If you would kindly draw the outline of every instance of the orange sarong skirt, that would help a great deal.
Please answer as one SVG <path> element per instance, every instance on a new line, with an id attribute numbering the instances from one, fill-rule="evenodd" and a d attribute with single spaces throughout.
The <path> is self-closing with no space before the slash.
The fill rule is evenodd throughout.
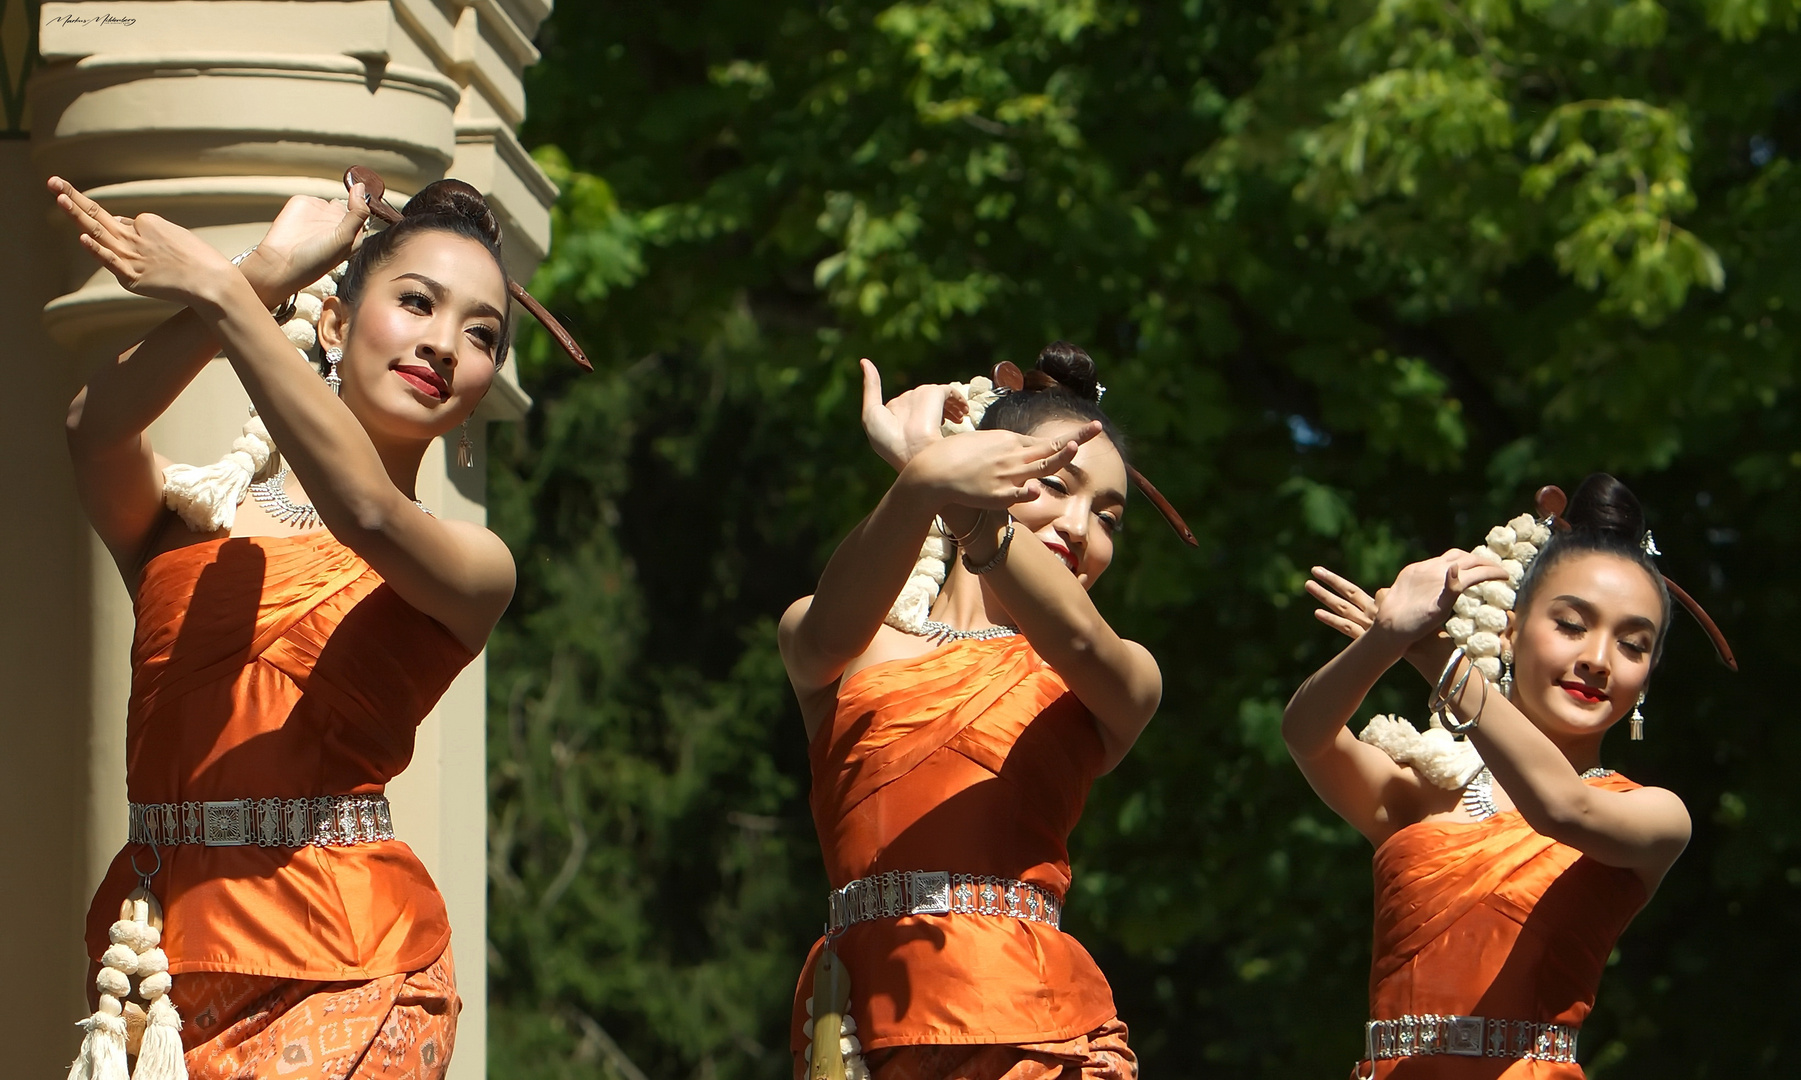
<path id="1" fill-rule="evenodd" d="M 1089 1032 L 1070 1040 L 1025 1044 L 922 1044 L 898 1046 L 870 1051 L 864 1056 L 873 1080 L 1138 1080 L 1137 1058 L 1127 1043 L 1127 1026 L 1116 1018 Z M 796 1054 L 796 1078 L 804 1080 L 808 1064 Z"/>
<path id="2" fill-rule="evenodd" d="M 436 961 L 424 969 L 354 982 L 314 982 L 219 972 L 195 972 L 176 977 L 172 995 L 182 1015 L 186 1067 L 193 1080 L 441 1080 L 452 1053 L 461 1001 L 455 989 L 453 958 L 448 947 Z"/>

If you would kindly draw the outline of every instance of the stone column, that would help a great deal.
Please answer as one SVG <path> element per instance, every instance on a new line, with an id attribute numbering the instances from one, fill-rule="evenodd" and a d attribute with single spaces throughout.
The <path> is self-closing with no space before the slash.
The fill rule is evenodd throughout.
<path id="1" fill-rule="evenodd" d="M 5 702 L 8 769 L 0 788 L 0 819 L 32 827 L 0 829 L 0 867 L 32 869 L 9 914 L 0 1002 L 23 1046 L 9 1055 L 9 1074 L 51 1076 L 74 1055 L 85 977 L 79 928 L 93 885 L 124 837 L 123 736 L 132 610 L 124 585 L 75 505 L 58 422 L 87 369 L 107 361 L 167 313 L 166 306 L 126 294 L 60 228 L 40 184 L 51 172 L 63 175 L 118 214 L 153 211 L 190 228 L 228 255 L 253 244 L 289 194 L 341 197 L 343 169 L 358 162 L 382 172 L 394 201 L 445 174 L 468 180 L 487 194 L 505 229 L 510 272 L 526 280 L 546 252 L 554 189 L 511 134 L 524 115 L 522 69 L 538 58 L 531 42 L 550 0 L 144 0 L 62 3 L 0 0 L 0 33 L 10 75 L 21 71 L 15 39 L 35 27 L 39 57 L 24 92 L 28 110 L 0 146 L 0 196 L 9 216 L 0 238 L 0 299 L 11 327 L 10 393 L 0 396 L 0 445 L 17 476 L 17 509 L 0 524 L 0 548 L 20 585 L 0 594 L 0 702 Z M 485 673 L 480 659 L 463 674 L 421 729 L 413 765 L 391 786 L 397 829 L 428 865 L 449 903 L 464 1009 L 451 1076 L 466 1080 L 485 1074 Z M 158 450 L 177 461 L 212 462 L 227 449 L 243 420 L 247 398 L 224 360 L 216 360 L 150 431 Z M 484 521 L 485 421 L 517 419 L 529 404 L 508 368 L 471 426 L 478 468 L 456 469 L 452 447 L 428 454 L 418 494 L 443 516 Z"/>

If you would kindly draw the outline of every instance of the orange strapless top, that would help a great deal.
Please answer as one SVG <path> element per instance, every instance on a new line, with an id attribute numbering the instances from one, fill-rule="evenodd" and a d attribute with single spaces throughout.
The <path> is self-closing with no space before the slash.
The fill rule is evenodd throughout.
<path id="1" fill-rule="evenodd" d="M 130 801 L 146 803 L 373 793 L 406 767 L 413 753 L 415 729 L 473 655 L 448 630 L 398 597 L 366 562 L 323 531 L 295 536 L 236 538 L 205 542 L 159 555 L 147 564 L 138 589 L 127 734 L 127 787 Z M 423 968 L 442 952 L 451 934 L 443 902 L 423 865 L 405 844 L 397 840 L 344 846 L 292 848 L 165 846 L 152 888 L 166 907 L 165 945 L 173 972 L 221 971 L 318 981 L 365 979 Z M 100 958 L 122 898 L 138 884 L 131 857 L 147 870 L 156 862 L 147 845 L 129 845 L 114 859 L 88 914 L 86 941 L 90 957 Z"/>
<path id="2" fill-rule="evenodd" d="M 1607 866 L 1535 832 L 1517 812 L 1509 811 L 1476 823 L 1421 822 L 1399 830 L 1374 855 L 1375 923 L 1371 988 L 1371 1018 L 1396 1019 L 1407 1014 L 1471 1015 L 1579 1026 L 1592 1009 L 1602 972 L 1619 936 L 1647 898 L 1641 878 L 1631 870 Z M 1578 1065 L 1494 1058 L 1425 1056 L 1377 1062 L 1376 1076 L 1404 1080 L 1469 1080 L 1504 1076 L 1512 1080 L 1576 1080 L 1584 1075 Z M 1639 786 L 1615 773 L 1588 783 L 1619 792 Z"/>
<path id="3" fill-rule="evenodd" d="M 835 716 L 817 731 L 810 746 L 812 810 L 832 887 L 885 871 L 932 870 L 997 876 L 1028 881 L 1062 897 L 1071 883 L 1067 843 L 1104 754 L 1092 715 L 1021 636 L 949 644 L 923 656 L 883 663 L 858 671 L 841 684 Z M 1074 1038 L 1116 1015 L 1109 985 L 1091 957 L 1070 935 L 1036 922 L 967 913 L 882 919 L 853 925 L 833 944 L 851 979 L 851 1010 L 864 1048 L 933 1043 L 1027 1043 Z M 797 1052 L 808 1044 L 802 1030 L 822 941 L 814 945 L 798 984 L 791 1043 Z"/>

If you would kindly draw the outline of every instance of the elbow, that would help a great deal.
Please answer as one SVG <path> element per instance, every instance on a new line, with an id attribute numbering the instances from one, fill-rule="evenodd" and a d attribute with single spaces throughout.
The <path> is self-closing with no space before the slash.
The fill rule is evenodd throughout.
<path id="1" fill-rule="evenodd" d="M 348 493 L 342 497 L 343 516 L 350 529 L 360 534 L 374 536 L 385 533 L 391 526 L 396 516 L 398 492 L 378 492 L 356 492 Z"/>
<path id="2" fill-rule="evenodd" d="M 1541 800 L 1537 807 L 1531 808 L 1521 805 L 1522 814 L 1538 833 L 1561 843 L 1570 843 L 1585 832 L 1590 822 L 1590 808 L 1585 784 L 1584 790 L 1567 794 L 1560 794 Z"/>

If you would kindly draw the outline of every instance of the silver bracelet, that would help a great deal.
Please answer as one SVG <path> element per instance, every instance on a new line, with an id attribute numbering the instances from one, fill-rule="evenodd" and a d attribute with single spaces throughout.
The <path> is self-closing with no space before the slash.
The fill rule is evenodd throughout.
<path id="1" fill-rule="evenodd" d="M 297 295 L 296 293 L 271 309 L 272 316 L 278 324 L 284 323 L 293 318 L 297 310 Z M 259 245 L 255 244 L 231 258 L 230 262 L 241 270 L 242 263 L 250 256 L 257 251 Z"/>
<path id="2" fill-rule="evenodd" d="M 1007 523 L 996 551 L 987 562 L 979 566 L 972 563 L 967 554 L 963 554 L 963 564 L 968 571 L 978 576 L 987 574 L 996 568 L 1006 556 L 1015 532 L 1015 524 L 1009 512 Z"/>
<path id="3" fill-rule="evenodd" d="M 1481 679 L 1483 695 L 1478 707 L 1468 722 L 1457 720 L 1451 703 L 1461 698 L 1462 693 L 1472 675 L 1478 672 L 1474 659 L 1468 657 L 1462 647 L 1453 652 L 1451 662 L 1441 677 L 1435 693 L 1432 709 L 1441 726 L 1454 734 L 1466 734 L 1477 727 L 1482 711 L 1486 704 L 1487 688 L 1486 676 Z M 1467 660 L 1467 665 L 1448 695 L 1444 691 L 1444 684 L 1460 663 Z"/>
<path id="4" fill-rule="evenodd" d="M 961 536 L 955 535 L 940 514 L 936 520 L 939 530 L 960 549 L 964 546 L 967 542 L 981 527 L 986 518 L 988 510 L 980 510 L 975 523 L 970 530 Z"/>

